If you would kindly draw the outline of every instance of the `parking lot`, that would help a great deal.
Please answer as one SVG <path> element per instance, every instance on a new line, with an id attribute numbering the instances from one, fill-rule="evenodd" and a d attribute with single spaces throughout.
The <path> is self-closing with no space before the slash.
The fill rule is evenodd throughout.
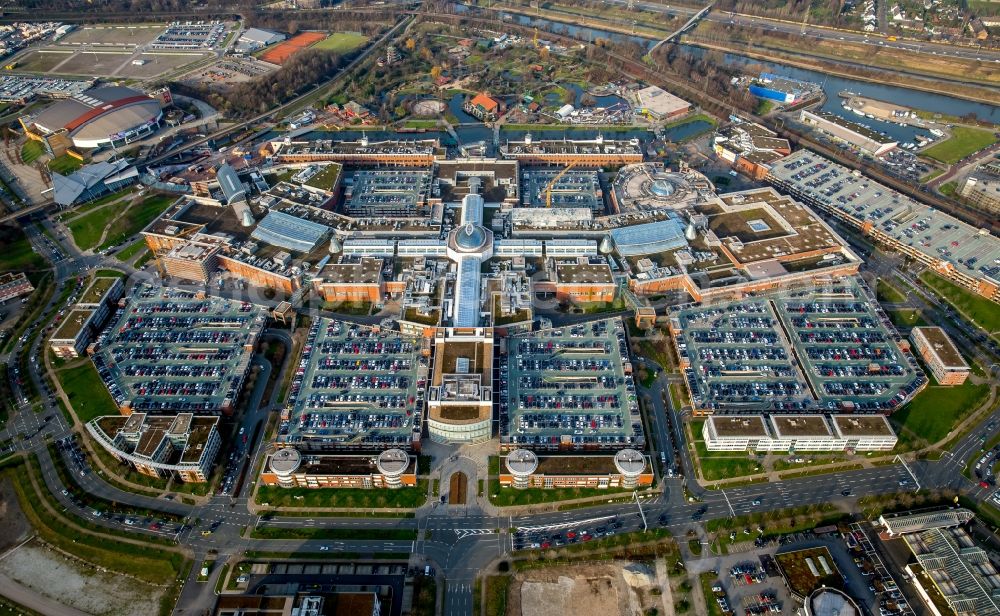
<path id="1" fill-rule="evenodd" d="M 266 323 L 266 308 L 248 303 L 215 298 L 199 298 L 188 292 L 145 285 L 136 287 L 124 308 L 119 308 L 99 337 L 93 359 L 100 375 L 117 403 L 135 410 L 220 411 L 235 405 L 248 371 L 256 342 Z"/>
<path id="2" fill-rule="evenodd" d="M 419 393 L 426 385 L 427 359 L 418 355 L 418 341 L 393 331 L 385 331 L 330 319 L 318 319 L 312 325 L 291 385 L 290 396 L 279 427 L 279 441 L 317 449 L 340 447 L 408 448 L 416 430 L 419 434 L 422 398 Z"/>
<path id="3" fill-rule="evenodd" d="M 407 170 L 358 170 L 346 181 L 345 208 L 348 214 L 360 216 L 422 216 L 427 214 L 426 207 L 431 190 L 432 176 L 431 172 L 426 170 L 409 169 Z"/>
<path id="4" fill-rule="evenodd" d="M 540 331 L 509 339 L 506 361 L 500 361 L 501 380 L 500 422 L 501 442 L 504 446 L 537 448 L 618 449 L 629 447 L 641 448 L 645 443 L 628 355 L 623 322 L 617 318 Z"/>
<path id="5" fill-rule="evenodd" d="M 682 309 L 673 314 L 679 355 L 690 364 L 684 372 L 696 406 L 721 410 L 736 410 L 765 407 L 774 410 L 850 409 L 864 411 L 884 411 L 901 405 L 927 382 L 914 357 L 898 348 L 900 337 L 867 288 L 854 278 L 842 280 L 826 288 L 788 293 L 772 299 L 758 298 L 705 307 Z"/>
<path id="6" fill-rule="evenodd" d="M 222 43 L 226 30 L 226 25 L 220 22 L 188 21 L 184 22 L 174 22 L 168 25 L 165 30 L 149 43 L 148 47 L 155 49 L 213 49 Z"/>
<path id="7" fill-rule="evenodd" d="M 526 169 L 521 174 L 522 192 L 522 207 L 546 207 L 548 193 L 551 192 L 551 207 L 568 208 L 584 208 L 599 212 L 605 209 L 598 174 L 596 170 L 577 170 L 573 171 L 551 170 L 538 170 Z"/>

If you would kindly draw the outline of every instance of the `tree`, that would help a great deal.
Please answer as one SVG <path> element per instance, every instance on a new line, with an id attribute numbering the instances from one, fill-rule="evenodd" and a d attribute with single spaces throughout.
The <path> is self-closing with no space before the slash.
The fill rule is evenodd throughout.
<path id="1" fill-rule="evenodd" d="M 415 48 L 415 44 L 416 46 L 415 40 L 412 38 L 407 38 L 405 42 L 405 48 L 409 51 L 413 51 Z"/>
<path id="2" fill-rule="evenodd" d="M 541 47 L 539 50 L 539 59 L 543 61 L 547 61 L 550 56 L 550 52 L 548 47 Z"/>
<path id="3" fill-rule="evenodd" d="M 431 78 L 436 81 L 440 78 L 442 72 L 442 68 L 437 65 L 432 67 L 430 72 Z"/>

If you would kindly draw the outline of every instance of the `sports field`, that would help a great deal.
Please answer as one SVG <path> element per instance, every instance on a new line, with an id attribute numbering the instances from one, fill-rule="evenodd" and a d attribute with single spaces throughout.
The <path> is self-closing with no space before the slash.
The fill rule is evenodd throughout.
<path id="1" fill-rule="evenodd" d="M 263 53 L 259 59 L 274 64 L 280 65 L 287 61 L 294 54 L 314 44 L 327 38 L 326 34 L 322 32 L 305 32 L 272 47 Z"/>
<path id="2" fill-rule="evenodd" d="M 334 52 L 339 54 L 343 54 L 351 52 L 365 44 L 369 39 L 365 36 L 359 33 L 349 32 L 340 32 L 332 34 L 325 39 L 315 44 L 313 48 Z"/>

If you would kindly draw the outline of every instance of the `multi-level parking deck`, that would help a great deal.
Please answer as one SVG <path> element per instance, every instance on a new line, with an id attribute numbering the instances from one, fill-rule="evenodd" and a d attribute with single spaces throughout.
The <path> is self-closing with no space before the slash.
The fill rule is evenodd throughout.
<path id="1" fill-rule="evenodd" d="M 257 339 L 266 324 L 266 308 L 249 303 L 215 298 L 200 298 L 189 292 L 144 285 L 136 288 L 124 307 L 119 309 L 98 339 L 93 360 L 103 381 L 118 404 L 133 411 L 214 413 L 229 410 L 236 402 L 248 371 Z"/>
<path id="2" fill-rule="evenodd" d="M 864 411 L 890 411 L 906 400 L 926 383 L 926 378 L 917 366 L 915 358 L 899 347 L 900 337 L 868 290 L 851 278 L 826 288 L 798 292 L 774 299 L 772 303 L 819 400 L 828 409 L 838 408 L 838 403 Z"/>
<path id="3" fill-rule="evenodd" d="M 782 334 L 776 317 L 768 300 L 761 298 L 720 305 L 681 310 L 672 317 L 672 326 L 694 405 L 699 408 L 715 411 L 728 410 L 759 409 L 763 406 L 798 409 L 806 407 L 811 400 L 808 384 L 795 360 L 791 346 Z"/>
<path id="4" fill-rule="evenodd" d="M 509 338 L 506 361 L 501 362 L 501 380 L 500 425 L 501 447 L 505 449 L 525 448 L 537 450 L 619 450 L 625 447 L 641 448 L 645 442 L 628 355 L 624 326 L 619 318 L 545 330 Z"/>
<path id="5" fill-rule="evenodd" d="M 291 393 L 279 427 L 278 441 L 307 450 L 332 450 L 344 448 L 378 450 L 396 447 L 407 449 L 419 438 L 422 396 L 417 393 L 426 386 L 427 359 L 419 355 L 419 341 L 399 333 L 324 318 L 316 320 L 310 330 L 291 388 Z"/>
<path id="6" fill-rule="evenodd" d="M 873 412 L 890 412 L 918 391 L 927 382 L 911 354 L 900 349 L 900 338 L 867 289 L 853 279 L 843 279 L 824 288 L 796 291 L 771 298 L 762 297 L 716 305 L 681 309 L 671 316 L 671 326 L 695 409 L 711 412 L 831 410 L 840 409 Z"/>
<path id="7" fill-rule="evenodd" d="M 357 170 L 347 180 L 346 213 L 353 216 L 390 216 L 417 217 L 429 214 L 428 199 L 431 191 L 432 173 L 427 169 Z"/>

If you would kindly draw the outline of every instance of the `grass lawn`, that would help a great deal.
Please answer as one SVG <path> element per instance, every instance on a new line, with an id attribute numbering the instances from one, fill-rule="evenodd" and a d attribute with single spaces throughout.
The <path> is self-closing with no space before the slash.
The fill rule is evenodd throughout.
<path id="1" fill-rule="evenodd" d="M 120 250 L 115 256 L 120 261 L 126 262 L 132 259 L 137 254 L 147 247 L 144 240 L 140 239 Z"/>
<path id="2" fill-rule="evenodd" d="M 84 359 L 77 365 L 56 371 L 57 377 L 70 402 L 73 410 L 80 421 L 84 423 L 98 416 L 110 414 L 119 414 L 118 408 L 105 387 L 92 362 L 88 359 Z"/>
<path id="3" fill-rule="evenodd" d="M 45 153 L 45 149 L 41 142 L 36 141 L 32 139 L 28 139 L 22 147 L 21 150 L 21 159 L 24 164 L 30 164 L 36 160 Z"/>
<path id="4" fill-rule="evenodd" d="M 159 216 L 168 207 L 178 199 L 173 195 L 153 195 L 134 205 L 111 223 L 105 241 L 100 248 L 105 248 L 130 237 L 140 231 Z"/>
<path id="5" fill-rule="evenodd" d="M 901 429 L 900 440 L 912 442 L 914 438 L 923 439 L 930 445 L 941 440 L 988 395 L 989 388 L 987 384 L 977 385 L 967 380 L 962 386 L 945 386 L 929 385 L 903 408 L 892 415 L 891 421 Z"/>
<path id="6" fill-rule="evenodd" d="M 19 227 L 11 225 L 1 225 L 0 230 L 0 245 L 3 249 L 0 253 L 0 271 L 12 271 L 33 270 L 43 268 L 48 265 L 43 257 L 33 251 L 32 247 L 23 230 Z"/>
<path id="7" fill-rule="evenodd" d="M 55 158 L 49 162 L 49 168 L 52 172 L 56 172 L 63 175 L 67 175 L 77 170 L 83 166 L 83 162 L 78 159 L 67 154 Z"/>
<path id="8" fill-rule="evenodd" d="M 357 540 L 415 540 L 417 536 L 417 529 L 361 529 L 339 528 L 313 528 L 299 527 L 295 528 L 281 527 L 256 527 L 252 532 L 251 537 L 265 539 L 293 539 L 316 540 L 350 539 Z"/>
<path id="9" fill-rule="evenodd" d="M 122 215 L 123 205 L 111 205 L 93 211 L 79 217 L 67 223 L 76 245 L 82 250 L 87 250 L 95 247 L 100 239 L 104 230 L 113 219 Z"/>
<path id="10" fill-rule="evenodd" d="M 887 314 L 894 325 L 898 327 L 914 327 L 928 325 L 928 323 L 923 317 L 920 310 L 912 309 L 900 309 L 898 310 L 888 310 Z"/>
<path id="11" fill-rule="evenodd" d="M 483 594 L 485 599 L 486 611 L 487 616 L 505 616 L 507 612 L 507 600 L 508 592 L 511 582 L 511 575 L 494 575 L 483 578 Z"/>
<path id="12" fill-rule="evenodd" d="M 878 301 L 889 303 L 901 303 L 906 301 L 905 295 L 885 280 L 879 279 L 877 283 L 876 292 Z"/>
<path id="13" fill-rule="evenodd" d="M 954 164 L 969 155 L 990 146 L 997 141 L 992 131 L 962 126 L 955 126 L 952 130 L 952 134 L 950 138 L 934 145 L 922 152 L 926 156 L 948 164 Z"/>
<path id="14" fill-rule="evenodd" d="M 313 49 L 318 49 L 335 52 L 339 54 L 343 54 L 351 52 L 365 44 L 369 39 L 365 36 L 359 33 L 349 32 L 341 32 L 333 34 L 312 46 Z"/>
<path id="15" fill-rule="evenodd" d="M 957 181 L 949 181 L 939 186 L 938 190 L 941 194 L 951 198 L 955 198 L 957 190 Z"/>
<path id="16" fill-rule="evenodd" d="M 255 500 L 259 504 L 266 503 L 270 507 L 322 508 L 326 507 L 343 508 L 390 508 L 411 509 L 423 505 L 426 500 L 427 490 L 426 480 L 419 480 L 417 486 L 395 490 L 343 488 L 320 490 L 301 488 L 287 488 L 260 486 Z"/>
<path id="17" fill-rule="evenodd" d="M 720 452 L 708 451 L 704 441 L 701 437 L 704 420 L 693 420 L 690 425 L 695 438 L 694 442 L 696 451 L 702 470 L 704 478 L 711 481 L 752 475 L 763 471 L 757 461 L 747 456 L 746 452 Z"/>
<path id="18" fill-rule="evenodd" d="M 921 280 L 931 289 L 955 307 L 991 335 L 1000 331 L 1000 307 L 994 302 L 964 289 L 945 279 L 929 271 L 925 271 L 920 276 Z"/>
<path id="19" fill-rule="evenodd" d="M 705 572 L 700 574 L 700 584 L 705 600 L 709 616 L 723 616 L 722 610 L 718 603 L 712 590 L 712 586 L 717 584 L 719 580 L 718 576 L 711 572 Z"/>

